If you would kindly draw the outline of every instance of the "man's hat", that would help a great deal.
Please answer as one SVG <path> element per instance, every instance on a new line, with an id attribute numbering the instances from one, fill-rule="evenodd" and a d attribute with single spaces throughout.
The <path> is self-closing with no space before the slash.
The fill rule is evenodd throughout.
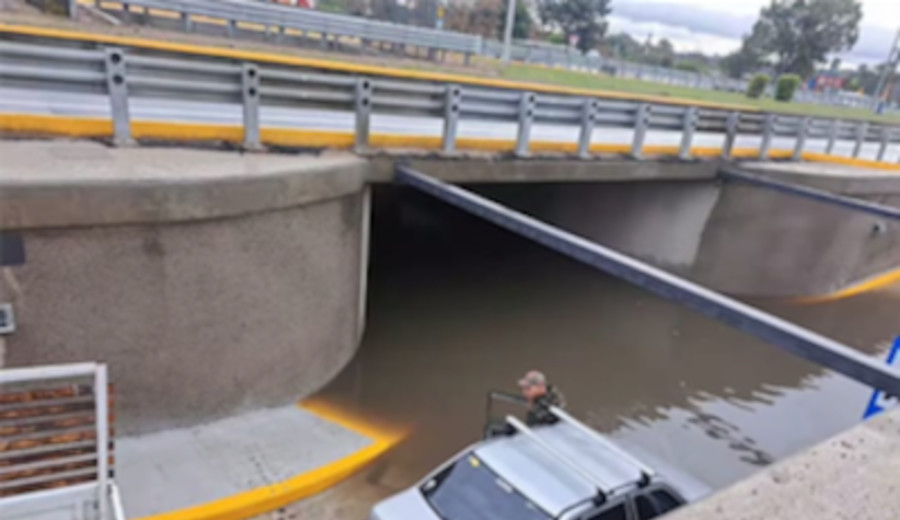
<path id="1" fill-rule="evenodd" d="M 518 385 L 523 388 L 526 388 L 539 385 L 546 385 L 546 379 L 545 375 L 541 372 L 536 370 L 531 370 L 526 373 L 525 376 L 518 381 Z"/>

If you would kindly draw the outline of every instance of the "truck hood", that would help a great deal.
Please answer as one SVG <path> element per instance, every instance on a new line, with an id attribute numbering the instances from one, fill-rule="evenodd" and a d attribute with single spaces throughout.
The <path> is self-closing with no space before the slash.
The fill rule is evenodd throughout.
<path id="1" fill-rule="evenodd" d="M 424 520 L 441 520 L 437 514 L 429 505 L 417 487 L 414 487 L 376 504 L 372 511 L 370 520 L 405 520 L 409 519 Z"/>

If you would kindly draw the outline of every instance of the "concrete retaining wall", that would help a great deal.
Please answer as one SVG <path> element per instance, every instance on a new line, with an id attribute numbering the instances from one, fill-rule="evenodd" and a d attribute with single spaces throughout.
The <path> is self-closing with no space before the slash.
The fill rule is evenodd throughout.
<path id="1" fill-rule="evenodd" d="M 542 185 L 538 187 L 516 186 L 483 186 L 478 189 L 490 196 L 567 229 L 690 278 L 719 291 L 748 296 L 799 297 L 825 294 L 900 265 L 900 225 L 854 210 L 743 184 L 702 181 L 654 181 L 650 182 Z"/>
<path id="2" fill-rule="evenodd" d="M 109 363 L 115 388 L 118 432 L 135 433 L 193 424 L 244 410 L 293 402 L 319 389 L 351 359 L 361 334 L 360 308 L 364 293 L 366 214 L 365 163 L 354 158 L 321 159 L 292 157 L 270 158 L 200 151 L 157 161 L 155 175 L 148 174 L 146 161 L 109 178 L 70 175 L 70 191 L 4 172 L 2 233 L 23 238 L 26 254 L 25 264 L 5 267 L 0 282 L 0 302 L 13 302 L 19 328 L 5 339 L 4 367 L 91 360 Z M 134 150 L 111 151 L 89 149 L 87 163 L 124 165 Z M 89 204 L 114 191 L 135 204 Z M 43 166 L 65 168 L 58 153 Z M 153 207 L 136 223 L 134 211 Z M 71 201 L 72 193 L 85 198 Z"/>

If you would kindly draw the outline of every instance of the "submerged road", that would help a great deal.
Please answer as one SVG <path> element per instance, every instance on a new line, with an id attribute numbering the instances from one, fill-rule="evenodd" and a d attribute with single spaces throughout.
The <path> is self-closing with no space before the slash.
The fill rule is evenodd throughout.
<path id="1" fill-rule="evenodd" d="M 620 281 L 454 210 L 438 209 L 422 195 L 395 203 L 376 190 L 372 266 L 367 331 L 354 361 L 317 397 L 370 421 L 409 427 L 407 440 L 366 472 L 316 498 L 290 506 L 278 518 L 365 518 L 372 503 L 416 482 L 437 465 L 481 436 L 485 394 L 492 389 L 515 391 L 515 381 L 524 371 L 539 367 L 565 392 L 571 411 L 599 431 L 608 433 L 645 458 L 675 465 L 717 490 L 860 422 L 871 389 Z M 809 305 L 772 301 L 752 301 L 748 303 L 880 357 L 898 331 L 895 317 L 900 307 L 900 285 L 884 290 L 826 304 Z"/>
<path id="2" fill-rule="evenodd" d="M 0 88 L 0 114 L 28 114 L 102 118 L 111 118 L 108 98 L 103 94 L 56 92 L 10 88 Z M 182 123 L 195 123 L 219 125 L 242 125 L 242 107 L 238 102 L 232 103 L 169 100 L 137 97 L 130 99 L 131 120 Z M 261 127 L 352 133 L 354 129 L 354 114 L 350 111 L 262 106 L 260 110 Z M 443 126 L 442 119 L 435 117 L 417 117 L 373 113 L 371 123 L 371 133 L 379 134 L 440 137 Z M 517 123 L 463 118 L 459 121 L 459 138 L 515 140 L 517 131 Z M 532 126 L 531 141 L 577 143 L 579 128 L 574 125 L 554 125 L 537 123 Z M 633 137 L 632 129 L 611 127 L 596 127 L 592 136 L 592 144 L 630 144 Z M 647 133 L 645 145 L 679 146 L 682 133 L 674 131 L 651 130 Z M 724 134 L 697 132 L 692 145 L 700 147 L 722 147 Z M 735 144 L 736 148 L 759 148 L 761 140 L 760 136 L 738 136 Z M 854 146 L 853 142 L 845 140 L 836 142 L 833 153 L 840 156 L 851 156 Z M 793 150 L 796 140 L 791 138 L 775 137 L 772 142 L 772 149 Z M 865 143 L 861 150 L 860 159 L 876 159 L 879 147 L 879 143 Z M 825 139 L 808 139 L 804 150 L 824 153 L 827 144 Z M 900 158 L 900 144 L 889 145 L 884 161 L 897 163 Z"/>

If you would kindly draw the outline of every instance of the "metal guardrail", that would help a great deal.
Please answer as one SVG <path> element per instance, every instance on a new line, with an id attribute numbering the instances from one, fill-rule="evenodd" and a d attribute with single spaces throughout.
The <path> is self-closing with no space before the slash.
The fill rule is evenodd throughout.
<path id="1" fill-rule="evenodd" d="M 241 25 L 261 26 L 266 33 L 274 32 L 277 38 L 284 38 L 287 30 L 299 31 L 321 35 L 320 41 L 325 45 L 331 36 L 356 37 L 363 42 L 380 42 L 440 51 L 460 52 L 469 56 L 481 53 L 482 41 L 481 36 L 373 20 L 361 17 L 342 15 L 265 3 L 247 2 L 238 3 L 220 0 L 127 0 L 115 5 L 118 9 L 109 11 L 128 18 L 134 15 L 128 6 L 177 13 L 182 28 L 186 31 L 193 30 L 198 20 L 211 19 L 223 21 L 230 36 L 234 36 Z M 102 0 L 86 0 L 100 8 L 110 7 L 110 3 Z"/>
<path id="2" fill-rule="evenodd" d="M 0 369 L 0 389 L 7 390 L 14 388 L 28 389 L 42 383 L 76 380 L 86 378 L 90 380 L 93 406 L 92 441 L 93 450 L 89 458 L 95 461 L 95 478 L 84 483 L 79 472 L 60 473 L 24 480 L 19 482 L 37 481 L 41 478 L 59 479 L 71 473 L 72 477 L 79 473 L 78 484 L 61 485 L 53 489 L 31 491 L 0 498 L 0 512 L 12 518 L 45 518 L 54 511 L 66 511 L 78 518 L 83 517 L 78 512 L 86 503 L 99 520 L 126 520 L 118 490 L 113 480 L 110 459 L 109 396 L 106 365 L 94 363 L 76 363 L 11 369 Z M 29 462 L 19 465 L 15 461 L 24 452 L 47 452 L 48 446 L 0 452 L 9 464 L 3 466 L 4 472 L 33 471 L 37 468 L 46 469 L 52 464 L 64 467 L 64 463 L 75 458 L 44 462 Z M 6 422 L 35 421 L 33 417 L 17 418 L 14 413 Z M 69 450 L 64 440 L 55 440 L 55 450 Z M 51 416 L 42 419 L 46 422 L 52 420 Z M 40 406 L 40 401 L 36 401 L 35 406 Z"/>
<path id="3" fill-rule="evenodd" d="M 801 158 L 809 139 L 825 140 L 825 153 L 832 153 L 836 143 L 852 144 L 852 157 L 859 157 L 864 144 L 877 144 L 876 160 L 883 160 L 890 145 L 900 142 L 900 126 L 744 111 L 560 94 L 417 79 L 401 79 L 264 62 L 254 62 L 137 47 L 113 47 L 97 43 L 0 32 L 0 86 L 34 92 L 101 95 L 107 98 L 117 144 L 132 142 L 131 110 L 135 103 L 192 102 L 194 107 L 225 103 L 242 106 L 243 145 L 250 150 L 263 147 L 261 112 L 286 108 L 324 109 L 352 115 L 354 143 L 357 150 L 370 148 L 372 116 L 392 115 L 426 123 L 440 121 L 441 150 L 448 153 L 456 151 L 460 124 L 474 122 L 516 126 L 514 154 L 527 157 L 531 147 L 533 126 L 537 124 L 578 129 L 574 144 L 580 157 L 590 157 L 594 130 L 626 130 L 632 137 L 628 147 L 631 157 L 643 158 L 648 131 L 678 132 L 679 145 L 672 147 L 683 160 L 691 157 L 695 135 L 712 133 L 723 136 L 722 158 L 732 158 L 738 138 L 756 136 L 760 157 L 768 157 L 775 141 L 792 143 L 794 159 Z"/>
<path id="4" fill-rule="evenodd" d="M 101 0 L 77 0 L 81 4 L 93 5 L 130 20 L 135 16 L 130 6 L 139 8 L 142 13 L 163 21 L 160 11 L 176 15 L 175 25 L 190 33 L 200 24 L 216 21 L 224 25 L 229 36 L 236 36 L 240 29 L 264 33 L 266 37 L 274 34 L 277 41 L 284 42 L 287 30 L 300 31 L 303 35 L 316 34 L 322 47 L 331 46 L 331 37 L 353 37 L 364 47 L 375 42 L 396 46 L 428 49 L 428 58 L 437 59 L 438 53 L 455 52 L 464 54 L 466 63 L 476 54 L 500 59 L 504 50 L 502 42 L 484 39 L 475 35 L 368 19 L 361 17 L 294 8 L 265 2 L 225 0 L 131 0 L 116 2 Z M 511 46 L 510 58 L 516 61 L 541 64 L 551 67 L 600 72 L 620 77 L 694 88 L 735 92 L 746 92 L 749 81 L 595 56 L 586 56 L 570 47 L 543 42 L 520 40 Z M 823 93 L 800 90 L 795 96 L 796 101 L 847 107 L 872 108 L 875 102 L 871 97 L 840 92 Z M 900 111 L 900 107 L 889 106 L 885 110 Z M 58 0 L 74 4 L 76 0 Z M 771 96 L 774 89 L 770 87 L 767 94 Z"/>

